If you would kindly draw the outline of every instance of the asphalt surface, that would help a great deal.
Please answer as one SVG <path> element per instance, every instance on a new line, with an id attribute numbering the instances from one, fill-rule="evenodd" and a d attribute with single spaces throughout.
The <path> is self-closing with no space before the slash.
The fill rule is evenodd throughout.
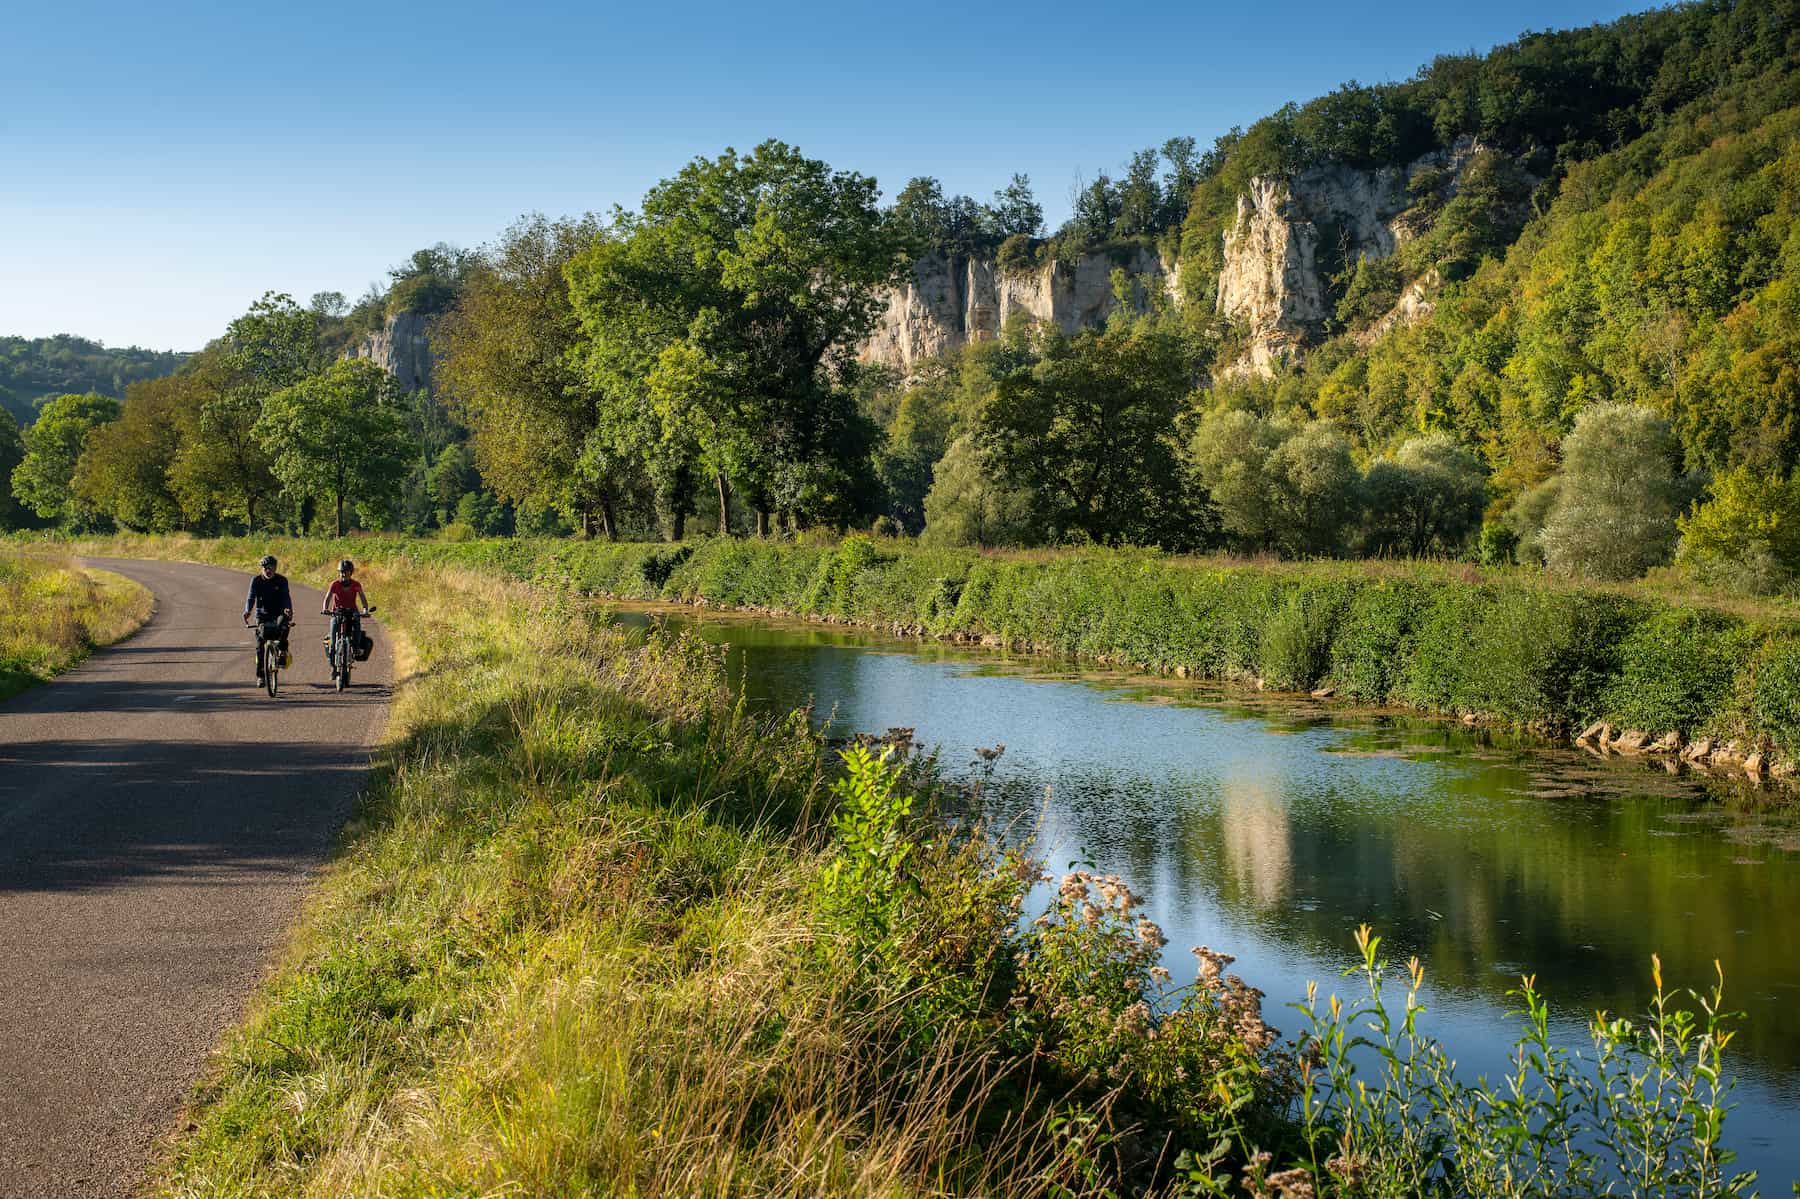
<path id="1" fill-rule="evenodd" d="M 157 596 L 156 614 L 140 632 L 51 682 L 0 704 L 0 1198 L 127 1196 L 140 1187 L 153 1152 L 223 1032 L 241 1017 L 245 1001 L 270 964 L 367 773 L 371 748 L 384 725 L 393 677 L 387 639 L 372 621 L 377 650 L 340 695 L 327 679 L 319 592 L 294 584 L 293 664 L 273 701 L 254 683 L 254 639 L 241 618 L 247 574 L 185 564 L 98 560 L 92 563 L 150 586 Z"/>

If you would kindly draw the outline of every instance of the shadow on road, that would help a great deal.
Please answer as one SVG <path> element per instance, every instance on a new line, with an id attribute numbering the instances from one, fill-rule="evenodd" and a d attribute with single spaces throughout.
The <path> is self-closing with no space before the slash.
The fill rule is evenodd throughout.
<path id="1" fill-rule="evenodd" d="M 212 884 L 236 877 L 305 870 L 327 851 L 334 831 L 347 816 L 369 761 L 365 746 L 275 742 L 248 749 L 241 743 L 82 740 L 34 742 L 25 754 L 0 746 L 0 892 L 104 888 L 135 880 L 193 874 Z M 56 784 L 46 793 L 46 776 Z"/>

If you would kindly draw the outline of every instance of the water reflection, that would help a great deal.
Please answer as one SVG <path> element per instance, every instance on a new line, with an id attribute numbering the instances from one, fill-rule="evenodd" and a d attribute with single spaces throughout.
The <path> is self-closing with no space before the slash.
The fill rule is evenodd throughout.
<path id="1" fill-rule="evenodd" d="M 1660 953 L 1666 978 L 1703 987 L 1721 962 L 1731 1004 L 1750 1016 L 1733 1047 L 1742 1086 L 1733 1139 L 1768 1182 L 1800 1175 L 1800 1150 L 1782 1130 L 1800 1114 L 1800 1026 L 1787 1007 L 1800 991 L 1800 813 L 1755 794 L 1713 791 L 1694 778 L 1493 739 L 1440 723 L 1388 717 L 1328 718 L 1315 706 L 1254 702 L 1215 688 L 1082 674 L 1039 661 L 1007 661 L 814 627 L 686 617 L 680 621 L 729 646 L 728 662 L 753 703 L 779 709 L 810 703 L 842 733 L 911 726 L 951 770 L 973 769 L 974 747 L 1006 743 L 984 795 L 994 821 L 1039 832 L 1056 868 L 1081 859 L 1130 877 L 1177 948 L 1205 943 L 1238 954 L 1238 970 L 1268 993 L 1275 1024 L 1293 1024 L 1279 1005 L 1315 978 L 1328 984 L 1350 955 L 1350 932 L 1363 920 L 1379 928 L 1397 959 L 1416 952 L 1427 964 L 1432 1028 L 1468 1067 L 1492 1073 L 1502 1068 L 1512 1031 L 1506 992 L 1529 970 L 1562 1016 L 1563 1036 L 1577 1042 L 1587 1013 L 1638 1009 L 1647 993 L 1649 955 Z M 1186 954 L 1174 954 L 1171 970 L 1193 969 Z"/>

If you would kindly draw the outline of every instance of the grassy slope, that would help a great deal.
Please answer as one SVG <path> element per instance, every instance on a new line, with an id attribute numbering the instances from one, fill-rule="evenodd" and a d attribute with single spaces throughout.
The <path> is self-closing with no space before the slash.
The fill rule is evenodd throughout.
<path id="1" fill-rule="evenodd" d="M 0 702 L 79 663 L 94 648 L 111 644 L 136 631 L 149 617 L 154 603 L 151 593 L 140 585 L 110 572 L 81 570 L 65 557 L 30 555 L 0 548 Z"/>

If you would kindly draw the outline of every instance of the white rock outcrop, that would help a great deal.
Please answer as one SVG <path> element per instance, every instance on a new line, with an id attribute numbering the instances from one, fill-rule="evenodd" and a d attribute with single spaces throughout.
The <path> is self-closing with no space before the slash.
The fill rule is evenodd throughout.
<path id="1" fill-rule="evenodd" d="M 402 392 L 431 391 L 434 360 L 429 339 L 429 319 L 422 314 L 408 311 L 389 316 L 383 328 L 370 334 L 347 350 L 346 357 L 370 359 L 391 374 Z"/>
<path id="2" fill-rule="evenodd" d="M 1413 204 L 1406 185 L 1416 172 L 1428 168 L 1446 171 L 1445 196 L 1453 195 L 1463 169 L 1478 147 L 1466 139 L 1448 152 L 1434 152 L 1406 166 L 1366 170 L 1335 164 L 1307 169 L 1288 176 L 1254 178 L 1247 193 L 1239 197 L 1235 220 L 1224 233 L 1223 264 L 1216 295 L 1217 312 L 1242 326 L 1248 340 L 1245 355 L 1232 367 L 1267 375 L 1319 335 L 1332 314 L 1328 295 L 1331 273 L 1364 258 L 1379 259 L 1393 255 L 1412 231 L 1402 216 Z M 1430 311 L 1429 293 L 1437 281 L 1429 278 L 1409 284 L 1395 310 L 1379 322 L 1382 330 Z"/>
<path id="3" fill-rule="evenodd" d="M 1055 261 L 1023 272 L 1003 270 L 989 257 L 927 255 L 914 264 L 912 280 L 890 293 L 878 327 L 858 352 L 861 359 L 910 373 L 917 364 L 978 341 L 991 340 L 1016 313 L 1053 324 L 1066 333 L 1101 325 L 1115 306 L 1111 274 L 1121 268 L 1153 289 L 1167 290 L 1174 269 L 1148 247 L 1089 252 L 1070 266 Z"/>

